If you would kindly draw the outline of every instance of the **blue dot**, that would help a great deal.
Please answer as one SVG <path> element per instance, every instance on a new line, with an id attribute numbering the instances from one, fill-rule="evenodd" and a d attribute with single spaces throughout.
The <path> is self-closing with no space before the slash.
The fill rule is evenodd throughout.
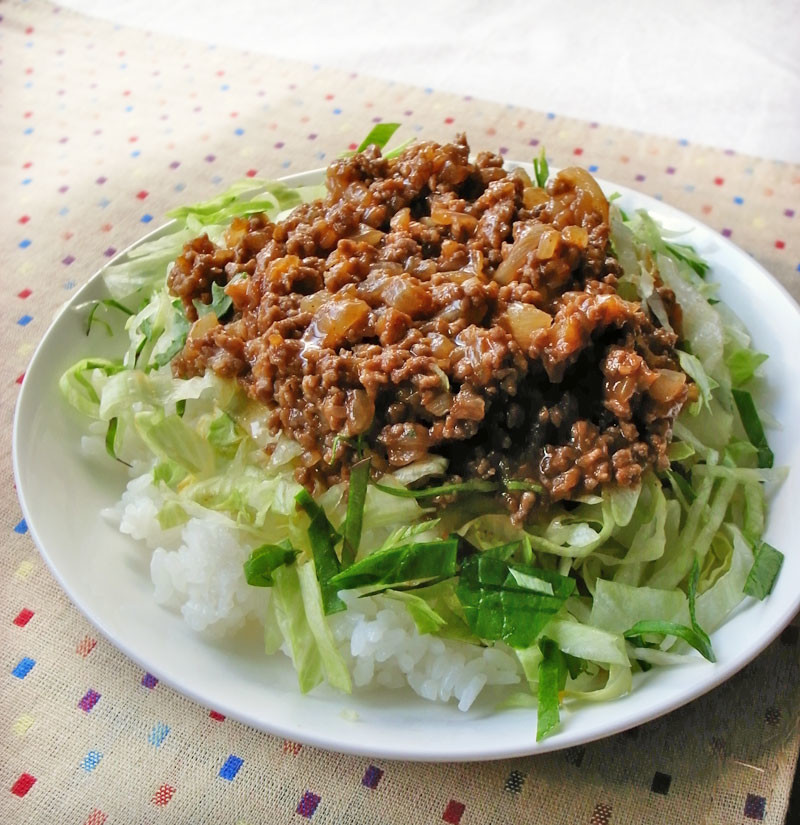
<path id="1" fill-rule="evenodd" d="M 23 134 L 28 135 L 33 133 L 34 129 L 33 127 L 27 127 L 23 132 Z"/>
<path id="2" fill-rule="evenodd" d="M 164 723 L 159 722 L 154 725 L 148 736 L 148 742 L 155 747 L 160 747 L 170 731 L 169 726 Z"/>
<path id="3" fill-rule="evenodd" d="M 242 765 L 244 760 L 236 755 L 229 755 L 219 772 L 219 776 L 229 781 L 234 779 Z"/>
<path id="4" fill-rule="evenodd" d="M 36 664 L 35 660 L 28 657 L 23 657 L 17 664 L 12 671 L 12 675 L 20 679 L 24 679 L 34 666 Z"/>
<path id="5" fill-rule="evenodd" d="M 21 326 L 26 326 L 33 320 L 32 316 L 26 314 L 17 320 L 17 324 Z"/>
<path id="6" fill-rule="evenodd" d="M 740 205 L 744 203 L 744 199 L 739 196 L 737 196 L 733 198 L 734 203 Z"/>
<path id="7" fill-rule="evenodd" d="M 431 94 L 433 91 L 434 90 L 430 87 L 428 87 L 424 89 L 424 93 L 427 94 Z"/>
<path id="8" fill-rule="evenodd" d="M 333 114 L 337 115 L 341 114 L 342 110 L 339 108 L 334 108 L 333 110 Z"/>
<path id="9" fill-rule="evenodd" d="M 25 519 L 23 519 L 18 522 L 18 524 L 13 528 L 15 532 L 19 534 L 23 534 L 27 533 L 28 529 Z"/>
<path id="10" fill-rule="evenodd" d="M 548 112 L 546 116 L 547 116 L 547 119 L 555 119 L 556 115 L 552 112 Z"/>
<path id="11" fill-rule="evenodd" d="M 109 201 L 107 198 L 103 198 L 99 200 L 97 205 L 101 208 L 106 208 L 110 203 L 110 199 Z"/>
<path id="12" fill-rule="evenodd" d="M 21 181 L 22 185 L 28 185 L 32 182 L 32 178 L 26 178 Z"/>
<path id="13" fill-rule="evenodd" d="M 223 179 L 220 175 L 216 175 L 211 178 L 211 183 L 217 185 L 221 183 Z"/>
<path id="14" fill-rule="evenodd" d="M 32 41 L 29 41 L 25 43 L 25 47 L 28 48 L 32 48 L 34 44 L 33 43 Z"/>
<path id="15" fill-rule="evenodd" d="M 244 134 L 245 132 L 246 131 L 242 128 L 237 128 L 234 132 L 234 134 L 240 136 Z"/>
<path id="16" fill-rule="evenodd" d="M 696 187 L 692 184 L 688 184 L 684 187 L 687 192 L 693 192 L 695 188 Z"/>
<path id="17" fill-rule="evenodd" d="M 30 239 L 23 239 L 23 240 L 19 242 L 18 246 L 23 249 L 27 248 L 32 243 Z"/>
<path id="18" fill-rule="evenodd" d="M 126 106 L 124 111 L 129 112 L 133 111 L 133 108 L 135 108 L 131 105 L 127 105 L 129 106 Z"/>
<path id="19" fill-rule="evenodd" d="M 684 138 L 678 140 L 679 145 L 683 146 L 687 146 L 689 143 L 690 142 L 686 139 Z"/>
<path id="20" fill-rule="evenodd" d="M 597 171 L 599 167 L 596 165 L 591 165 L 588 167 L 588 171 L 593 173 Z"/>
<path id="21" fill-rule="evenodd" d="M 287 168 L 289 167 L 291 162 L 288 160 L 286 160 L 282 162 L 282 166 L 283 168 Z"/>
<path id="22" fill-rule="evenodd" d="M 102 759 L 102 753 L 91 749 L 86 755 L 82 761 L 82 766 L 85 771 L 90 772 L 94 770 Z"/>
<path id="23" fill-rule="evenodd" d="M 147 213 L 140 218 L 140 222 L 145 223 L 145 224 L 150 222 L 153 220 L 153 216 Z"/>
<path id="24" fill-rule="evenodd" d="M 59 215 L 63 216 L 69 213 L 69 207 L 65 206 L 59 210 Z"/>
<path id="25" fill-rule="evenodd" d="M 24 88 L 30 88 L 33 86 L 33 82 L 31 81 L 29 81 L 24 84 Z"/>
<path id="26" fill-rule="evenodd" d="M 140 154 L 140 150 L 135 150 L 131 152 L 130 156 L 134 158 L 138 157 Z"/>
<path id="27" fill-rule="evenodd" d="M 312 70 L 317 71 L 320 69 L 320 64 L 313 64 L 312 66 Z"/>
<path id="28" fill-rule="evenodd" d="M 184 190 L 187 184 L 183 183 L 179 183 L 174 186 L 175 191 L 180 192 Z"/>
<path id="29" fill-rule="evenodd" d="M 224 84 L 220 86 L 220 90 L 222 91 L 226 91 L 230 88 L 229 84 Z"/>

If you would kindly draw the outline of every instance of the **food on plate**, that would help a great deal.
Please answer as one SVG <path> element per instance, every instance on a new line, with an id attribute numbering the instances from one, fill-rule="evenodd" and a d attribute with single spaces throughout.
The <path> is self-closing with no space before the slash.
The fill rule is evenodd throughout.
<path id="1" fill-rule="evenodd" d="M 66 371 L 60 383 L 68 401 L 93 420 L 83 446 L 126 463 L 132 476 L 113 514 L 123 532 L 148 544 L 156 600 L 179 607 L 192 628 L 223 636 L 250 619 L 263 622 L 266 652 L 290 655 L 302 689 L 409 685 L 425 699 L 457 702 L 466 711 L 486 686 L 498 686 L 493 702 L 538 707 L 537 738 L 556 729 L 564 703 L 615 698 L 631 689 L 634 672 L 714 654 L 709 635 L 745 596 L 767 596 L 783 556 L 763 541 L 768 488 L 781 481 L 749 386 L 762 360 L 740 321 L 719 302 L 705 262 L 643 212 L 622 213 L 587 171 L 573 166 L 550 176 L 543 154 L 529 173 L 486 151 L 473 158 L 463 135 L 451 143 L 419 142 L 382 154 L 396 126 L 381 123 L 356 151 L 331 163 L 320 187 L 249 181 L 210 201 L 173 211 L 174 223 L 106 268 L 109 298 L 84 309 L 96 356 Z M 127 351 L 118 361 L 103 358 L 103 336 L 124 320 Z"/>

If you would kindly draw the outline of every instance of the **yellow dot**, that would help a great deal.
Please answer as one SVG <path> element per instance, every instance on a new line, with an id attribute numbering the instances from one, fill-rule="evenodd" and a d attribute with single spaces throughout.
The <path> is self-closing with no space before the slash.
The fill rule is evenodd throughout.
<path id="1" fill-rule="evenodd" d="M 13 732 L 18 736 L 23 736 L 34 723 L 34 718 L 29 714 L 23 714 L 13 723 Z"/>
<path id="2" fill-rule="evenodd" d="M 758 229 L 763 229 L 766 225 L 766 221 L 761 216 L 754 218 L 753 222 L 753 226 Z"/>
<path id="3" fill-rule="evenodd" d="M 16 577 L 21 580 L 25 579 L 33 572 L 34 568 L 33 562 L 29 560 L 24 560 L 26 561 L 21 562 L 15 572 Z"/>

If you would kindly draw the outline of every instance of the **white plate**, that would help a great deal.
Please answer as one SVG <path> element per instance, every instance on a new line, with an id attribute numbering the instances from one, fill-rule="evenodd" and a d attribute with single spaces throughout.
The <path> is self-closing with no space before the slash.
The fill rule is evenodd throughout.
<path id="1" fill-rule="evenodd" d="M 26 375 L 17 407 L 14 437 L 14 464 L 19 497 L 31 534 L 48 565 L 72 601 L 113 644 L 161 680 L 208 707 L 273 734 L 325 748 L 361 755 L 421 760 L 482 760 L 544 752 L 583 743 L 631 728 L 681 706 L 723 682 L 761 652 L 789 622 L 800 605 L 800 553 L 797 548 L 797 503 L 800 499 L 800 441 L 793 430 L 800 417 L 800 311 L 788 294 L 762 267 L 728 241 L 685 214 L 624 187 L 603 183 L 606 193 L 620 192 L 622 209 L 645 208 L 669 228 L 687 230 L 686 238 L 711 264 L 724 301 L 749 325 L 757 348 L 770 354 L 764 370 L 773 393 L 768 409 L 787 428 L 769 433 L 778 464 L 794 468 L 771 505 L 766 539 L 787 555 L 773 594 L 764 603 L 748 599 L 712 638 L 718 662 L 655 669 L 635 677 L 633 693 L 610 703 L 574 705 L 563 713 L 559 732 L 536 744 L 534 710 L 496 711 L 496 696 L 483 694 L 469 713 L 419 699 L 409 689 L 376 691 L 345 697 L 323 687 L 304 697 L 300 695 L 289 660 L 281 655 L 265 658 L 257 631 L 227 643 L 211 643 L 192 633 L 178 614 L 154 604 L 147 550 L 105 523 L 99 512 L 117 501 L 127 479 L 123 469 L 112 462 L 90 462 L 80 454 L 80 439 L 87 423 L 62 400 L 56 383 L 63 371 L 81 357 L 103 354 L 104 337 L 84 335 L 85 315 L 69 308 L 106 295 L 99 273 L 82 288 L 52 325 L 35 354 Z M 285 178 L 290 186 L 319 182 L 320 171 Z"/>

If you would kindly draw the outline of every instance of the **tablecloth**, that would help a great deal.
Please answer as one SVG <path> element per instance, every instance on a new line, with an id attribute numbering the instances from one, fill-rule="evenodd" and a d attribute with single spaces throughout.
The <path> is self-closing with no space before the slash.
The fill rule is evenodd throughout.
<path id="1" fill-rule="evenodd" d="M 543 145 L 556 165 L 580 162 L 599 175 L 671 202 L 719 230 L 761 261 L 796 297 L 800 296 L 799 167 L 545 114 L 251 54 L 209 47 L 84 18 L 41 2 L 11 2 L 0 5 L 0 181 L 4 259 L 0 308 L 2 465 L 0 471 L 0 821 L 12 823 L 301 823 L 569 823 L 590 825 L 783 822 L 800 740 L 800 666 L 796 623 L 745 670 L 705 697 L 661 719 L 606 740 L 547 755 L 481 764 L 417 764 L 338 755 L 268 736 L 184 699 L 127 659 L 95 631 L 62 594 L 27 534 L 14 491 L 10 460 L 11 422 L 16 397 L 29 358 L 57 308 L 106 260 L 158 222 L 169 206 L 210 196 L 239 177 L 274 176 L 322 165 L 361 138 L 375 121 L 400 120 L 403 136 L 446 138 L 465 130 L 475 148 L 496 148 L 508 158 L 528 158 Z"/>

